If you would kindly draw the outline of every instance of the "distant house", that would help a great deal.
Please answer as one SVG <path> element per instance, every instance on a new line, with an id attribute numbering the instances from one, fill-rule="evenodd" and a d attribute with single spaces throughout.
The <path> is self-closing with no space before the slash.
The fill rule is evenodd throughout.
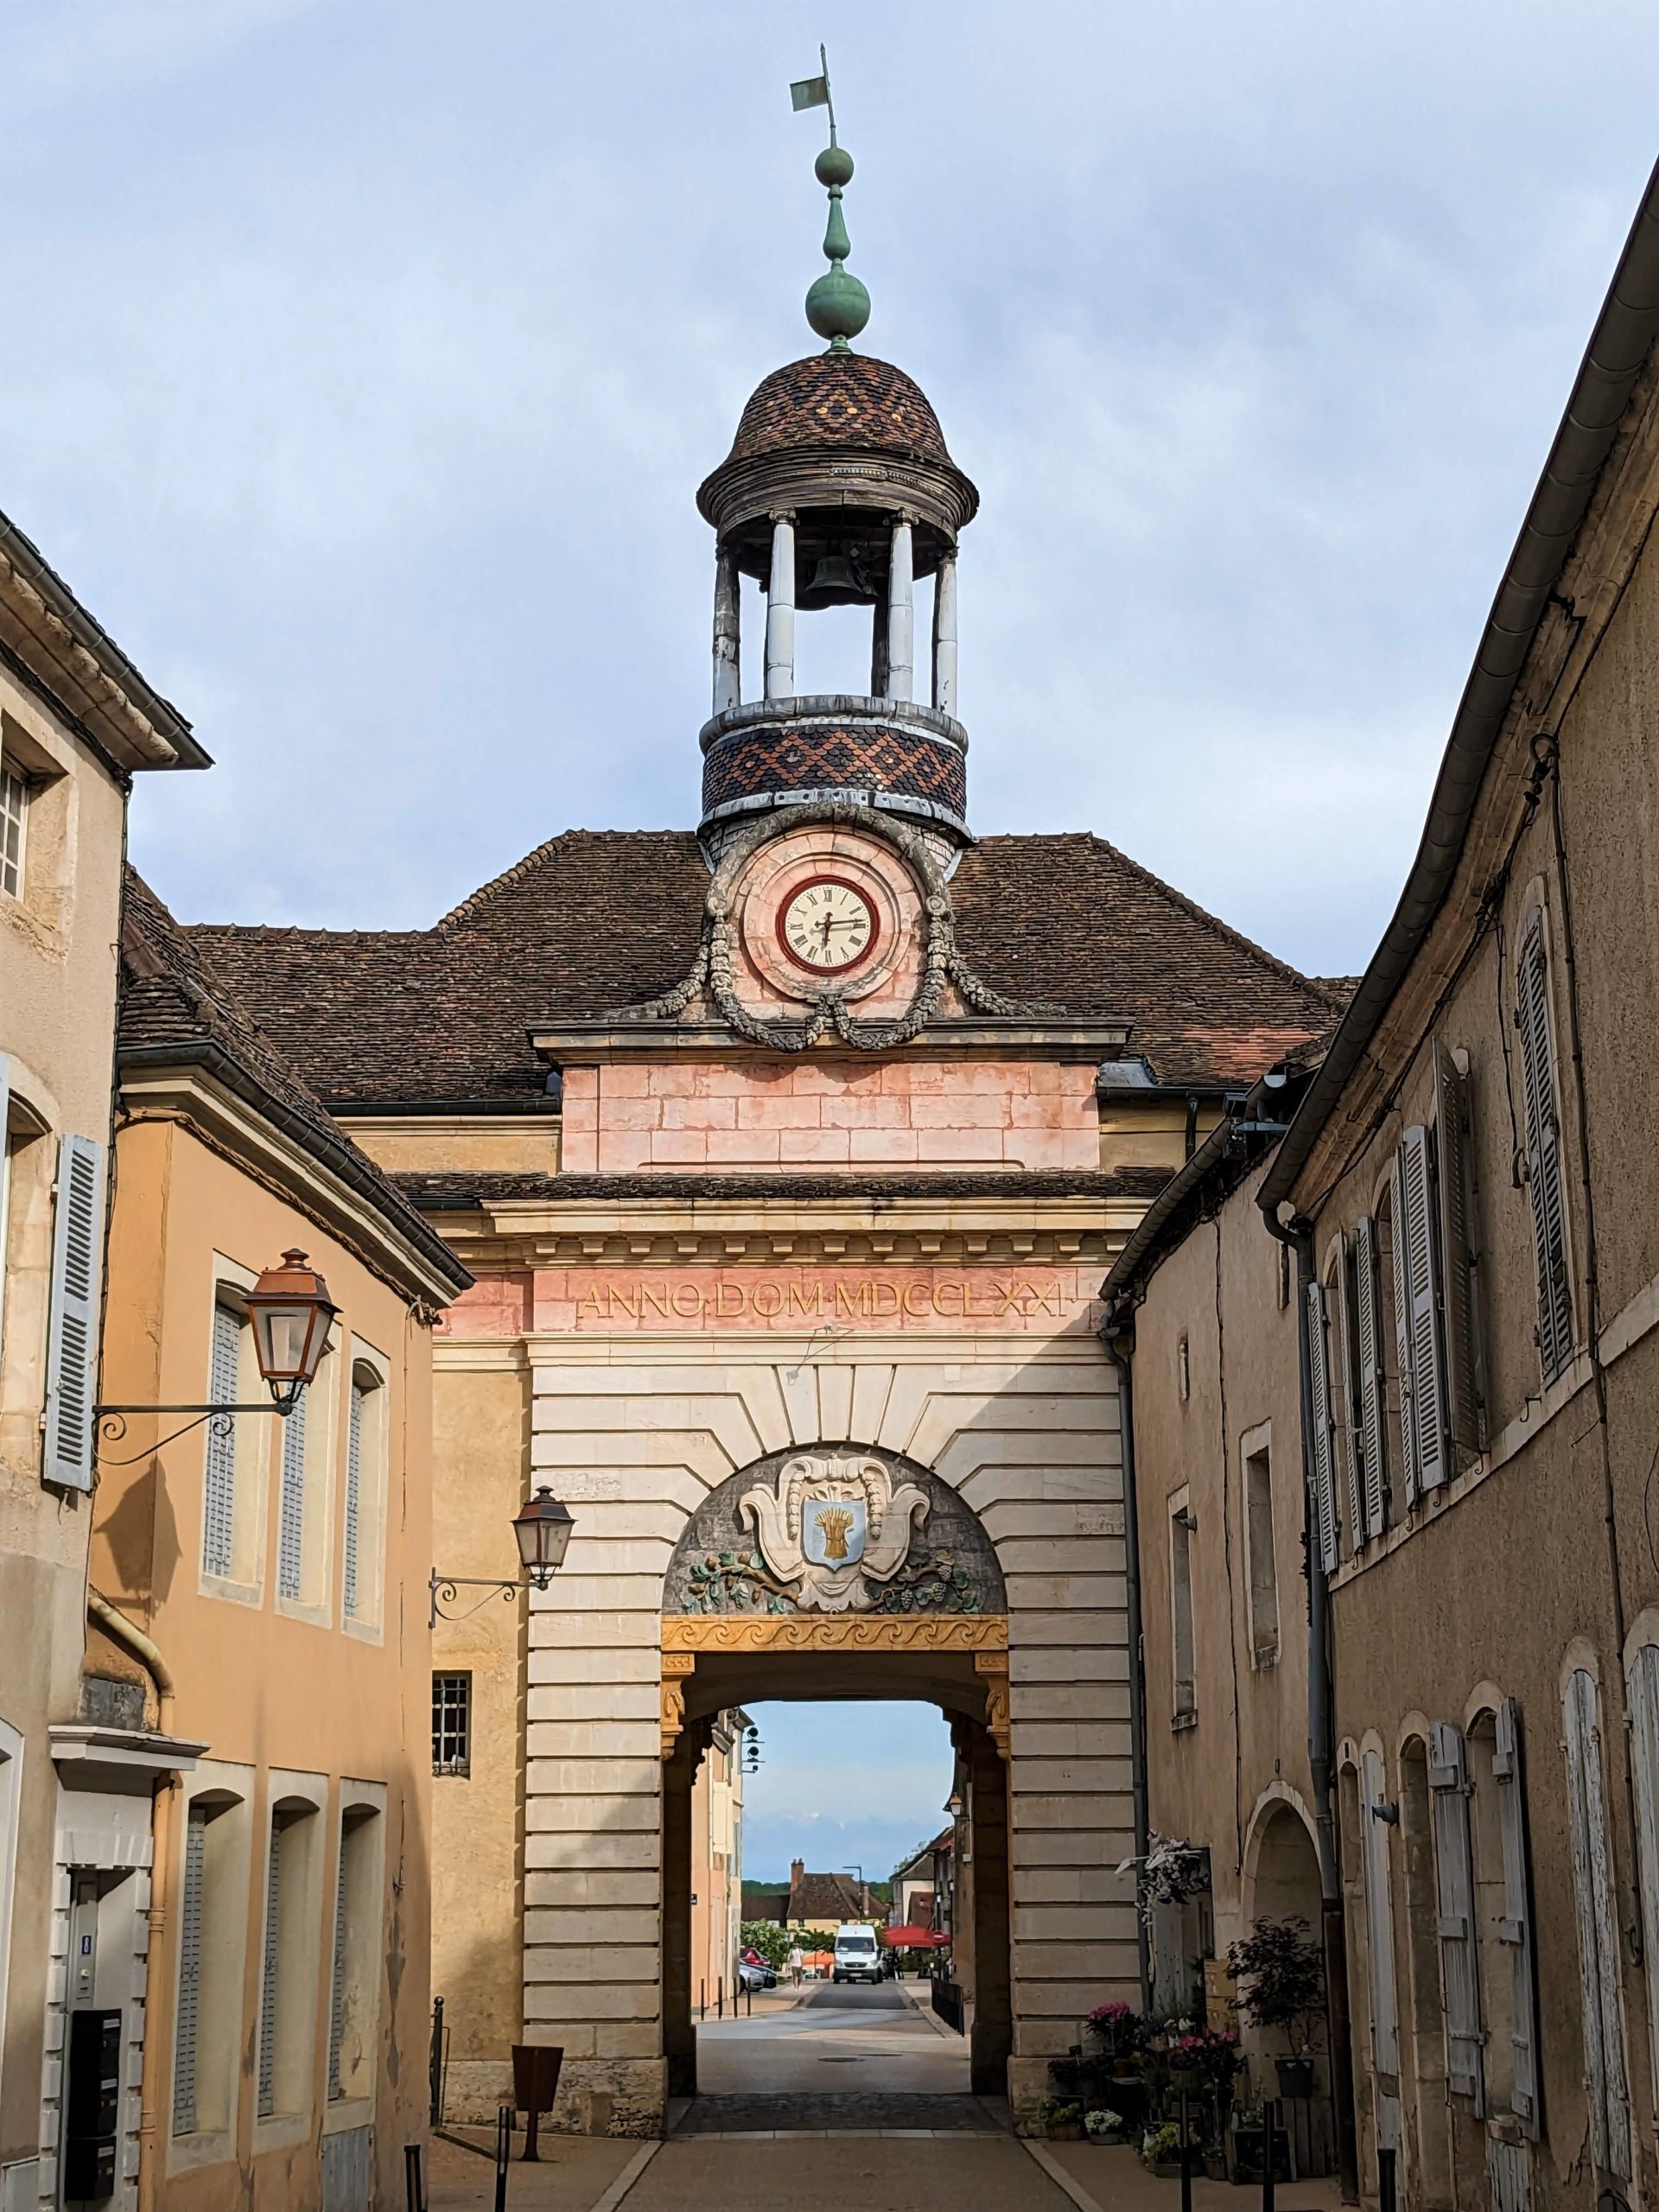
<path id="1" fill-rule="evenodd" d="M 769 1883 L 745 1880 L 742 1885 L 741 1909 L 743 1920 L 771 1923 L 781 1926 L 787 1923 L 790 1885 L 786 1883 Z"/>
<path id="2" fill-rule="evenodd" d="M 806 1872 L 804 1860 L 793 1860 L 786 1911 L 787 1924 L 792 1929 L 832 1929 L 846 1922 L 866 1920 L 870 1916 L 857 1882 L 841 1873 L 814 1873 Z"/>
<path id="3" fill-rule="evenodd" d="M 889 1925 L 931 1929 L 938 1932 L 950 1932 L 949 1902 L 953 1885 L 951 1877 L 955 1838 L 954 1827 L 948 1827 L 895 1869 L 889 1886 L 891 1899 L 887 1917 Z"/>

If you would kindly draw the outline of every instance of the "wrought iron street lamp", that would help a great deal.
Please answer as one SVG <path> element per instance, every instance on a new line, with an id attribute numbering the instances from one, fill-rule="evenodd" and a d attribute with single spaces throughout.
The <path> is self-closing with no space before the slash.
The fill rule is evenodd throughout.
<path id="1" fill-rule="evenodd" d="M 457 1618 L 442 1611 L 442 1605 L 453 1601 L 460 1586 L 478 1587 L 512 1604 L 526 1586 L 544 1592 L 564 1560 L 575 1519 L 547 1486 L 541 1486 L 512 1519 L 512 1524 L 522 1566 L 521 1578 L 512 1580 L 442 1574 L 434 1570 L 429 1578 L 429 1625 Z"/>
<path id="2" fill-rule="evenodd" d="M 263 1271 L 246 1297 L 257 1365 L 271 1394 L 269 1402 L 190 1404 L 98 1404 L 92 1412 L 105 1438 L 116 1440 L 126 1433 L 125 1416 L 136 1414 L 187 1414 L 195 1417 L 162 1443 L 170 1442 L 205 1420 L 224 1424 L 235 1415 L 274 1413 L 285 1420 L 294 1410 L 302 1392 L 315 1379 L 339 1309 L 331 1302 L 324 1278 L 308 1264 L 305 1252 L 293 1247 L 283 1254 L 280 1265 Z"/>

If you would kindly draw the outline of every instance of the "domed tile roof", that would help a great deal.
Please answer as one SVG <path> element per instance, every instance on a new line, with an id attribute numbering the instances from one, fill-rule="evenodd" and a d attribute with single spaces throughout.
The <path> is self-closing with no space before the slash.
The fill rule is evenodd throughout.
<path id="1" fill-rule="evenodd" d="M 952 466 L 935 412 L 917 384 L 897 367 L 879 359 L 849 351 L 830 351 L 798 360 L 771 373 L 758 387 L 745 407 L 726 466 L 770 452 L 829 445 L 901 454 L 946 466 Z"/>

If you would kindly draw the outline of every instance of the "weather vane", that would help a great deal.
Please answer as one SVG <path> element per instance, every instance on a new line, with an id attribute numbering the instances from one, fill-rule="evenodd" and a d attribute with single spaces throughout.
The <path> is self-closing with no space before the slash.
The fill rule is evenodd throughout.
<path id="1" fill-rule="evenodd" d="M 864 330 L 871 312 L 868 289 L 844 265 L 851 249 L 842 206 L 843 189 L 854 174 L 853 158 L 838 144 L 826 50 L 820 46 L 821 74 L 791 83 L 791 104 L 795 111 L 822 106 L 829 111 L 830 144 L 815 161 L 815 175 L 829 194 L 830 211 L 823 249 L 830 266 L 809 289 L 804 310 L 810 328 L 830 340 L 830 351 L 849 351 L 849 341 Z"/>

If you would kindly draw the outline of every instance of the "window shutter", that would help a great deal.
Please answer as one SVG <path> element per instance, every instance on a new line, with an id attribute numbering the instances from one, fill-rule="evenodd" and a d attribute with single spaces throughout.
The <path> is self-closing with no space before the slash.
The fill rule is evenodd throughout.
<path id="1" fill-rule="evenodd" d="M 1403 1463 L 1402 1486 L 1408 1509 L 1421 1491 L 1421 1459 L 1416 1425 L 1413 1345 L 1410 1322 L 1409 1272 L 1406 1239 L 1405 1205 L 1401 1153 L 1396 1150 L 1390 1166 L 1393 1281 L 1395 1332 L 1396 1372 L 1399 1379 L 1400 1419 Z"/>
<path id="2" fill-rule="evenodd" d="M 1332 1451 L 1332 1425 L 1326 1320 L 1326 1298 L 1323 1286 L 1314 1283 L 1306 1287 L 1306 1319 L 1313 1413 L 1313 1458 L 1315 1495 L 1314 1506 L 1321 1560 L 1327 1574 L 1339 1565 L 1339 1534 Z"/>
<path id="3" fill-rule="evenodd" d="M 353 1380 L 349 1393 L 346 1484 L 343 1552 L 342 1604 L 345 1618 L 355 1618 L 358 1609 L 358 1578 L 360 1520 L 362 1433 L 365 1390 Z"/>
<path id="4" fill-rule="evenodd" d="M 329 2101 L 337 2101 L 342 2097 L 341 2059 L 343 2041 L 346 1928 L 347 1897 L 347 1830 L 340 1830 L 332 1968 L 327 2094 Z"/>
<path id="5" fill-rule="evenodd" d="M 1429 1781 L 1435 1856 L 1443 2001 L 1446 2019 L 1448 2086 L 1452 2092 L 1471 2098 L 1477 2113 L 1484 2111 L 1482 2045 L 1471 1847 L 1464 1738 L 1458 1728 L 1439 1722 L 1431 1724 Z"/>
<path id="6" fill-rule="evenodd" d="M 1470 1153 L 1468 1139 L 1469 1089 L 1446 1047 L 1437 1039 L 1434 1046 L 1440 1250 L 1441 1267 L 1447 1415 L 1451 1445 L 1467 1456 L 1478 1455 L 1482 1445 L 1478 1382 Z"/>
<path id="7" fill-rule="evenodd" d="M 1638 1649 L 1630 1671 L 1631 1752 L 1637 1817 L 1637 1863 L 1647 1974 L 1650 2049 L 1656 2084 L 1659 2086 L 1659 1648 L 1649 1643 Z"/>
<path id="8" fill-rule="evenodd" d="M 302 1392 L 282 1424 L 282 1447 L 278 1557 L 278 1593 L 288 1599 L 298 1599 L 302 1594 L 306 1458 L 306 1421 L 307 1392 Z"/>
<path id="9" fill-rule="evenodd" d="M 203 1567 L 210 1573 L 228 1577 L 233 1570 L 238 1433 L 234 1417 L 211 1419 L 207 1433 L 203 1529 Z M 209 1383 L 209 1401 L 221 1405 L 238 1402 L 242 1320 L 233 1308 L 216 1302 L 213 1312 Z"/>
<path id="10" fill-rule="evenodd" d="M 1515 1699 L 1503 1699 L 1495 1717 L 1494 1775 L 1497 1789 L 1503 1864 L 1504 1904 L 1497 1939 L 1511 1952 L 1513 2075 L 1510 2107 L 1535 2140 L 1541 2133 L 1541 2079 L 1538 2047 L 1535 1958 L 1519 1708 Z"/>
<path id="11" fill-rule="evenodd" d="M 1405 1129 L 1398 1152 L 1407 1271 L 1406 1306 L 1408 1311 L 1418 1483 L 1425 1491 L 1442 1485 L 1451 1471 L 1447 1452 L 1438 1258 L 1435 1242 L 1428 1138 L 1427 1129 L 1419 1124 Z"/>
<path id="12" fill-rule="evenodd" d="M 173 2091 L 173 2134 L 194 2133 L 196 2127 L 196 2089 L 206 1809 L 193 1804 L 188 1812 L 180 1917 L 180 1966 Z"/>
<path id="13" fill-rule="evenodd" d="M 1550 1382 L 1564 1369 L 1572 1355 L 1573 1323 L 1561 1179 L 1554 1055 L 1548 1000 L 1548 970 L 1541 918 L 1535 917 L 1523 940 L 1517 967 L 1518 1004 L 1529 1186 L 1533 1218 L 1539 1307 L 1539 1342 L 1544 1379 Z"/>
<path id="14" fill-rule="evenodd" d="M 60 1141 L 54 1215 L 47 1375 L 45 1480 L 87 1491 L 93 1484 L 93 1408 L 97 1370 L 97 1335 L 101 1249 L 99 1233 L 105 1147 L 86 1137 L 66 1135 Z"/>
<path id="15" fill-rule="evenodd" d="M 274 2111 L 274 2085 L 283 1826 L 274 1815 L 270 1829 L 264 1939 L 262 1966 L 257 2088 L 257 2113 L 260 2117 L 269 2117 Z"/>
<path id="16" fill-rule="evenodd" d="M 1589 1671 L 1579 1668 L 1569 1677 L 1565 1705 L 1568 1794 L 1580 1949 L 1585 2073 L 1590 2116 L 1592 2155 L 1597 2162 L 1624 2180 L 1632 2177 L 1628 2090 L 1619 2008 L 1619 1961 L 1615 1927 L 1602 1770 L 1597 1686 Z"/>
<path id="17" fill-rule="evenodd" d="M 1362 1759 L 1363 1864 L 1365 1888 L 1370 1977 L 1373 2063 L 1378 2074 L 1395 2075 L 1400 2068 L 1389 1850 L 1389 1827 L 1372 1809 L 1385 1801 L 1382 1763 L 1376 1751 L 1367 1751 Z"/>
<path id="18" fill-rule="evenodd" d="M 1326 1294 L 1334 1302 L 1332 1331 L 1332 1357 L 1335 1370 L 1333 1380 L 1333 1418 L 1342 1449 L 1339 1455 L 1346 1478 L 1350 1549 L 1358 1551 L 1364 1540 L 1363 1451 L 1357 1419 L 1357 1408 L 1356 1332 L 1351 1300 L 1350 1252 L 1345 1235 L 1339 1230 L 1335 1246 L 1333 1281 Z M 1337 1404 L 1336 1382 L 1340 1381 L 1340 1405 Z"/>
<path id="19" fill-rule="evenodd" d="M 1382 1338 L 1376 1222 L 1367 1215 L 1357 1223 L 1356 1231 L 1355 1269 L 1359 1406 L 1357 1432 L 1362 1471 L 1363 1519 L 1359 1524 L 1367 1538 L 1382 1534 L 1386 1522 L 1386 1484 L 1383 1407 L 1384 1360 Z"/>

